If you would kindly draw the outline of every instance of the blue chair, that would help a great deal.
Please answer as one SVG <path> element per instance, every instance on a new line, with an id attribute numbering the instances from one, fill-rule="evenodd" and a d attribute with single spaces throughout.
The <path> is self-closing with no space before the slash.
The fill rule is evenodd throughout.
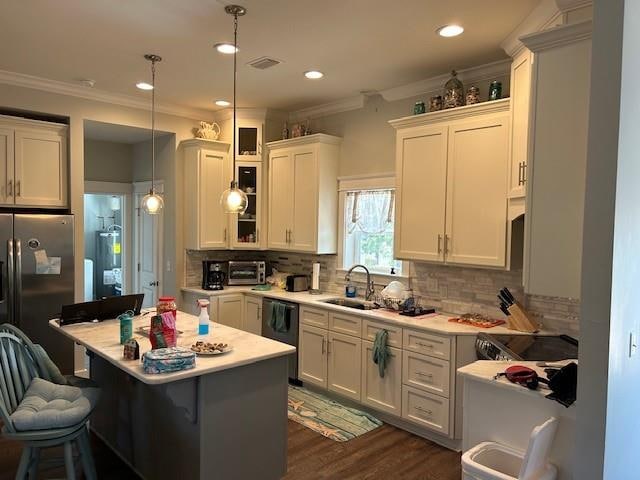
<path id="1" fill-rule="evenodd" d="M 4 424 L 2 431 L 5 438 L 22 442 L 24 446 L 16 476 L 17 479 L 36 479 L 41 449 L 63 446 L 66 475 L 68 479 L 75 479 L 73 444 L 77 446 L 80 461 L 86 478 L 92 480 L 97 478 L 90 447 L 87 424 L 88 418 L 97 400 L 99 391 L 95 388 L 80 388 L 52 383 L 47 377 L 46 369 L 35 347 L 25 335 L 14 327 L 5 324 L 0 329 L 0 417 Z"/>

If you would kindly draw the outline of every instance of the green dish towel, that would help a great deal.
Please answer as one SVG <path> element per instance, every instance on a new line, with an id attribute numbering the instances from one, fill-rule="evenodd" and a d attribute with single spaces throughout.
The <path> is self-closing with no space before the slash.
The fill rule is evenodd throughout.
<path id="1" fill-rule="evenodd" d="M 279 302 L 273 301 L 270 305 L 269 325 L 272 330 L 279 333 L 286 333 L 289 329 L 286 322 L 287 306 L 286 304 Z"/>
<path id="2" fill-rule="evenodd" d="M 388 338 L 388 331 L 383 329 L 376 333 L 372 355 L 373 362 L 378 365 L 379 374 L 381 378 L 384 378 L 385 371 L 391 354 L 387 344 Z"/>

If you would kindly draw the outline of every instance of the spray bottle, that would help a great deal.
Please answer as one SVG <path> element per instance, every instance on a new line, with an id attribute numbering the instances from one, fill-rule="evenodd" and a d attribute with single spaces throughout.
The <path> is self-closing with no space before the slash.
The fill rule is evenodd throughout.
<path id="1" fill-rule="evenodd" d="M 210 302 L 208 299 L 198 299 L 197 301 L 198 305 L 201 309 L 199 317 L 199 321 L 198 334 L 201 335 L 208 335 L 209 331 L 209 322 L 210 324 L 208 309 Z"/>

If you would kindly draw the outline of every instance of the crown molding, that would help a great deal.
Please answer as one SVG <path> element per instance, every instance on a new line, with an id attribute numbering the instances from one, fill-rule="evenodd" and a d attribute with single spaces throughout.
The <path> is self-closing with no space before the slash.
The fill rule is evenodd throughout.
<path id="1" fill-rule="evenodd" d="M 238 119 L 257 119 L 264 120 L 268 119 L 279 120 L 285 120 L 288 118 L 288 114 L 282 111 L 266 108 L 250 108 L 238 108 L 236 112 Z M 231 120 L 233 116 L 233 108 L 229 107 L 215 112 L 214 116 L 214 120 L 222 122 L 221 121 Z"/>
<path id="2" fill-rule="evenodd" d="M 589 7 L 593 5 L 593 0 L 555 0 L 558 7 L 560 11 L 564 13 L 582 8 Z"/>
<path id="3" fill-rule="evenodd" d="M 543 0 L 503 41 L 500 45 L 503 50 L 512 58 L 516 56 L 525 48 L 520 39 L 522 36 L 540 31 L 552 25 L 557 22 L 562 13 L 557 4 L 557 0 Z M 566 0 L 570 2 L 576 0 Z"/>
<path id="4" fill-rule="evenodd" d="M 441 91 L 444 84 L 451 76 L 447 73 L 409 84 L 380 91 L 380 95 L 387 101 L 394 101 L 417 96 Z M 498 77 L 510 74 L 511 59 L 506 59 L 478 66 L 460 70 L 458 72 L 458 78 L 468 84 L 479 83 L 490 80 L 493 80 Z"/>
<path id="5" fill-rule="evenodd" d="M 483 102 L 476 104 L 421 114 L 408 116 L 402 118 L 391 120 L 388 123 L 396 129 L 421 126 L 444 121 L 449 121 L 466 118 L 471 115 L 509 111 L 510 105 L 510 97 L 505 99 Z"/>
<path id="6" fill-rule="evenodd" d="M 269 149 L 275 149 L 295 146 L 306 145 L 314 143 L 321 143 L 335 145 L 340 145 L 343 138 L 326 134 L 318 133 L 294 138 L 270 142 L 266 144 Z"/>
<path id="7" fill-rule="evenodd" d="M 591 20 L 586 21 L 573 24 L 563 25 L 521 37 L 522 43 L 534 53 L 559 46 L 577 42 L 591 38 L 593 25 Z"/>
<path id="8" fill-rule="evenodd" d="M 359 95 L 332 102 L 290 112 L 289 119 L 292 122 L 321 117 L 343 112 L 360 109 L 364 107 L 365 99 L 365 95 L 359 93 Z"/>
<path id="9" fill-rule="evenodd" d="M 216 140 L 212 140 L 200 138 L 192 138 L 184 140 L 179 143 L 179 147 L 184 148 L 188 147 L 205 148 L 211 150 L 217 151 L 226 152 L 230 149 L 231 144 L 229 143 Z"/>
<path id="10" fill-rule="evenodd" d="M 0 84 L 10 85 L 90 100 L 133 108 L 144 110 L 150 110 L 149 100 L 130 95 L 114 93 L 98 89 L 50 79 L 4 70 L 0 70 Z M 214 117 L 214 111 L 192 108 L 169 103 L 156 103 L 156 111 L 159 113 L 193 119 L 202 119 Z"/>

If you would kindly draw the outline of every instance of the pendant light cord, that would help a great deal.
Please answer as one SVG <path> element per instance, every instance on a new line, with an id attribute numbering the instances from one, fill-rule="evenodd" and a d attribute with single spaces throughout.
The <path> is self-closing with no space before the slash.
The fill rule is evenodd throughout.
<path id="1" fill-rule="evenodd" d="M 154 194 L 155 192 L 155 65 L 156 61 L 152 60 L 151 64 L 152 78 L 152 102 L 151 119 L 152 155 L 152 168 L 151 189 Z"/>
<path id="2" fill-rule="evenodd" d="M 236 187 L 236 149 L 239 148 L 236 144 L 237 121 L 236 116 L 236 106 L 237 62 L 237 50 L 238 52 L 237 43 L 238 19 L 238 15 L 236 12 L 234 15 L 234 67 L 233 90 L 233 143 L 232 147 L 233 151 L 232 187 Z"/>

